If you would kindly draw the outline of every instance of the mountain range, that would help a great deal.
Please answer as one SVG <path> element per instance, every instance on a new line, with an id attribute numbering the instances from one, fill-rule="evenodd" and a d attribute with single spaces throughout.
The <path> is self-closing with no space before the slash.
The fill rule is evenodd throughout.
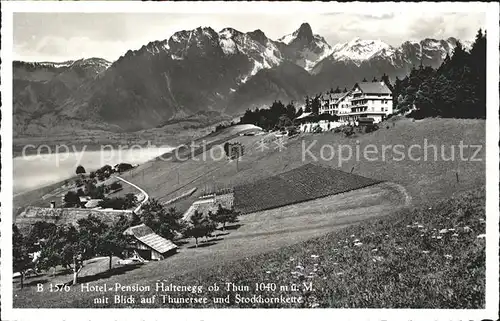
<path id="1" fill-rule="evenodd" d="M 91 58 L 61 63 L 43 62 L 34 63 L 17 61 L 13 63 L 14 136 L 23 136 L 58 133 L 78 129 L 97 129 L 115 131 L 132 131 L 160 126 L 167 121 L 192 117 L 209 112 L 231 115 L 238 115 L 248 108 L 260 107 L 278 99 L 287 102 L 291 100 L 302 101 L 305 95 L 311 95 L 337 86 L 349 88 L 363 79 L 379 78 L 385 73 L 393 79 L 397 76 L 404 77 L 412 67 L 421 64 L 437 67 L 456 46 L 457 41 L 454 37 L 443 40 L 425 39 L 418 42 L 406 41 L 396 48 L 378 40 L 363 40 L 358 38 L 332 46 L 320 35 L 314 34 L 309 24 L 303 23 L 296 31 L 277 40 L 270 39 L 260 30 L 245 33 L 231 28 L 225 28 L 218 32 L 209 27 L 176 32 L 168 39 L 151 42 L 137 50 L 130 50 L 113 63 L 100 58 Z"/>

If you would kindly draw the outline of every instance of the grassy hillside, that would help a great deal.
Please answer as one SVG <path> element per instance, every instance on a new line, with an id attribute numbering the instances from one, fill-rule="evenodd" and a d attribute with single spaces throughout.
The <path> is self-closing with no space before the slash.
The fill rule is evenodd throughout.
<path id="1" fill-rule="evenodd" d="M 37 293 L 34 286 L 21 290 L 15 287 L 14 307 L 145 307 L 139 303 L 140 297 L 149 297 L 156 294 L 193 298 L 208 297 L 208 302 L 204 304 L 164 304 L 158 301 L 146 307 L 285 307 L 359 308 L 483 308 L 485 303 L 485 189 L 481 188 L 475 191 L 462 193 L 451 199 L 409 210 L 400 210 L 381 218 L 373 217 L 374 207 L 367 208 L 360 217 L 352 207 L 348 213 L 338 209 L 348 204 L 360 206 L 359 202 L 361 190 L 355 191 L 351 199 L 337 195 L 320 201 L 336 214 L 315 213 L 311 216 L 305 215 L 310 209 L 293 205 L 288 208 L 247 215 L 242 218 L 243 227 L 231 233 L 218 243 L 207 248 L 189 249 L 163 261 L 148 263 L 140 268 L 116 275 L 107 275 L 102 279 L 97 279 L 93 284 L 114 286 L 116 282 L 126 285 L 138 284 L 151 286 L 151 292 L 119 292 L 123 295 L 135 295 L 136 304 L 113 304 L 112 299 L 114 292 L 105 293 L 110 299 L 108 304 L 94 305 L 93 298 L 102 297 L 102 293 L 81 293 L 78 285 L 65 294 L 65 300 L 61 301 L 58 293 Z M 259 296 L 263 298 L 286 297 L 303 297 L 304 303 L 236 303 L 236 294 L 246 297 Z M 202 294 L 183 292 L 156 292 L 154 286 L 159 279 L 166 284 L 203 286 Z M 255 283 L 276 284 L 276 290 L 256 291 Z M 228 281 L 238 286 L 248 286 L 248 291 L 228 291 L 225 285 Z M 356 225 L 346 224 L 353 215 L 358 219 L 364 215 L 363 221 Z M 213 297 L 230 298 L 228 303 L 213 303 Z M 207 291 L 207 285 L 219 284 L 220 290 L 216 292 Z M 276 228 L 282 228 L 282 224 L 296 227 L 276 233 Z M 323 227 L 322 231 L 316 232 L 312 226 Z M 312 290 L 306 289 L 303 284 L 312 284 Z M 271 233 L 257 233 L 263 230 L 275 230 Z M 315 232 L 324 235 L 310 239 Z M 297 289 L 292 289 L 293 284 L 298 285 Z"/>
<path id="2" fill-rule="evenodd" d="M 250 291 L 239 294 L 249 297 L 255 294 L 263 297 L 286 296 L 304 296 L 305 304 L 285 305 L 291 307 L 379 308 L 483 308 L 485 303 L 485 189 L 469 192 L 430 207 L 426 206 L 403 213 L 397 213 L 382 219 L 364 223 L 302 243 L 230 264 L 221 265 L 206 271 L 197 271 L 175 279 L 178 284 L 204 285 L 229 282 L 239 285 L 249 285 Z M 314 291 L 306 291 L 301 286 L 299 291 L 256 291 L 254 285 L 261 282 L 282 285 L 299 284 L 312 282 Z M 235 292 L 222 290 L 216 293 L 204 293 L 210 297 L 230 297 L 232 303 L 223 305 L 235 307 Z M 284 307 L 280 304 L 240 304 L 239 307 Z M 216 307 L 216 304 L 207 304 L 202 307 Z"/>
<path id="3" fill-rule="evenodd" d="M 387 215 L 408 205 L 403 195 L 389 183 L 382 183 L 369 187 L 306 202 L 241 216 L 238 222 L 227 227 L 225 232 L 217 231 L 214 238 L 202 243 L 199 247 L 195 248 L 193 239 L 186 239 L 179 243 L 179 253 L 162 261 L 152 262 L 125 273 L 118 271 L 110 273 L 104 277 L 95 277 L 93 284 L 113 286 L 117 282 L 123 284 L 136 284 L 154 286 L 154 283 L 167 277 L 180 278 L 187 272 L 198 273 L 223 263 L 227 263 L 275 250 L 335 231 L 371 218 Z M 60 293 L 36 293 L 36 284 L 29 279 L 31 286 L 22 290 L 16 285 L 15 306 L 30 307 L 68 307 L 93 306 L 93 299 L 104 295 L 101 293 L 81 293 L 79 286 L 72 287 L 70 292 L 65 293 L 65 301 L 60 301 Z M 53 279 L 49 273 L 39 276 L 37 280 L 46 284 L 57 282 L 59 278 Z M 70 274 L 65 281 L 70 281 Z"/>

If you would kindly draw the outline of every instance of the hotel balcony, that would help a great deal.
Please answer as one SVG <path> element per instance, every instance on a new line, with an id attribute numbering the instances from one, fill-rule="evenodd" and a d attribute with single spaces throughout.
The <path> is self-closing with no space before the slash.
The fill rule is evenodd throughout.
<path id="1" fill-rule="evenodd" d="M 388 94 L 384 95 L 380 95 L 382 96 L 374 95 L 363 95 L 352 98 L 351 101 L 368 100 L 392 100 L 392 95 Z"/>
<path id="2" fill-rule="evenodd" d="M 389 113 L 389 111 L 383 111 L 379 109 L 374 110 L 373 108 L 369 108 L 366 106 L 355 106 L 357 107 L 352 107 L 350 112 L 349 115 L 360 115 L 365 114 L 374 115 L 381 114 L 385 115 Z"/>

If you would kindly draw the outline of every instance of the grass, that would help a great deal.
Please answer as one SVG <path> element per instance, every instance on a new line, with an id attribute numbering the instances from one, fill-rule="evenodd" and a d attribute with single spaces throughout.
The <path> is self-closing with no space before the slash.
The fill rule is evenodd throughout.
<path id="1" fill-rule="evenodd" d="M 94 280 L 92 284 L 101 285 L 105 283 L 112 287 L 116 281 L 122 284 L 136 284 L 153 285 L 157 281 L 168 277 L 174 279 L 181 278 L 184 273 L 189 272 L 204 271 L 225 262 L 230 262 L 275 250 L 335 231 L 371 218 L 386 215 L 405 206 L 402 201 L 404 197 L 393 187 L 387 183 L 382 183 L 373 186 L 306 202 L 242 216 L 238 222 L 227 227 L 225 232 L 219 231 L 208 247 L 194 248 L 194 240 L 190 239 L 180 246 L 179 253 L 162 261 L 148 263 L 135 270 L 103 279 Z M 65 293 L 65 300 L 61 301 L 57 293 L 37 293 L 34 287 L 15 291 L 15 307 L 68 307 L 91 306 L 93 298 L 97 297 L 100 293 L 80 293 L 79 287 L 73 287 L 71 292 Z"/>
<path id="2" fill-rule="evenodd" d="M 485 303 L 485 238 L 480 238 L 485 232 L 485 196 L 484 189 L 439 203 L 432 207 L 424 207 L 403 213 L 397 213 L 386 218 L 354 226 L 341 231 L 272 252 L 215 267 L 208 270 L 188 273 L 180 278 L 166 280 L 180 284 L 201 285 L 205 286 L 216 283 L 222 286 L 218 293 L 204 292 L 208 298 L 229 296 L 231 303 L 222 305 L 233 307 L 285 307 L 281 304 L 235 304 L 235 292 L 226 290 L 222 285 L 227 282 L 249 287 L 250 291 L 238 293 L 244 296 L 260 295 L 264 298 L 282 295 L 287 297 L 302 296 L 305 303 L 284 305 L 286 307 L 363 308 L 445 308 L 459 309 L 483 308 Z M 255 283 L 277 283 L 277 291 L 255 291 Z M 298 283 L 298 291 L 279 290 L 281 285 L 289 286 Z M 313 284 L 313 291 L 304 290 L 303 283 Z M 213 302 L 202 307 L 221 307 Z M 173 305 L 165 306 L 182 307 L 187 305 Z M 184 294 L 195 297 L 200 295 Z M 194 304 L 189 307 L 201 307 Z"/>
<path id="3" fill-rule="evenodd" d="M 221 260 L 224 248 L 219 244 L 229 242 L 228 238 L 206 249 L 197 249 L 192 251 L 218 253 L 217 260 L 207 265 L 210 256 L 199 256 L 182 270 L 174 272 L 182 253 L 161 262 L 149 263 L 137 270 L 109 279 L 108 286 L 115 283 L 151 285 L 151 291 L 144 293 L 119 293 L 125 295 L 132 294 L 138 298 L 157 294 L 154 289 L 155 282 L 162 280 L 167 284 L 203 286 L 203 294 L 166 292 L 173 297 L 208 297 L 208 304 L 156 304 L 145 306 L 138 303 L 132 307 L 247 307 L 264 307 L 375 308 L 483 308 L 485 303 L 485 237 L 485 191 L 482 189 L 461 194 L 448 200 L 410 210 L 399 211 L 382 218 L 375 218 L 296 244 L 275 246 L 270 239 L 268 251 L 250 256 L 254 240 L 246 238 L 242 251 L 248 250 L 243 257 L 233 261 Z M 42 300 L 34 306 L 55 307 L 95 307 L 92 300 L 102 294 L 80 293 L 78 289 L 72 289 L 65 297 L 65 302 L 61 302 L 56 295 L 46 293 L 42 296 L 27 292 L 14 298 L 15 307 Z M 293 304 L 235 303 L 236 294 L 247 297 L 259 296 L 263 298 L 280 297 L 302 297 L 305 302 Z M 255 283 L 276 284 L 277 291 L 256 291 Z M 228 291 L 224 285 L 228 282 L 241 286 L 248 286 L 248 292 Z M 213 303 L 213 297 L 229 297 L 230 303 L 218 304 Z M 218 292 L 207 292 L 207 286 L 216 283 L 221 287 Z M 124 305 L 109 303 L 106 307 L 125 307 Z M 304 284 L 312 283 L 312 291 L 305 288 Z M 292 284 L 299 285 L 295 291 L 291 289 Z M 266 240 L 266 235 L 260 235 L 259 240 Z M 137 278 L 138 273 L 148 280 Z M 106 293 L 112 298 L 113 293 Z M 293 208 L 289 214 L 294 215 Z"/>
<path id="4" fill-rule="evenodd" d="M 160 262 L 151 262 L 138 269 L 103 280 L 94 280 L 95 284 L 119 282 L 126 284 L 140 283 L 154 286 L 155 281 L 165 279 L 176 284 L 235 281 L 240 284 L 252 284 L 256 282 L 275 282 L 280 286 L 312 279 L 317 292 L 309 294 L 305 306 L 332 307 L 435 307 L 445 308 L 480 307 L 484 304 L 484 242 L 476 237 L 485 231 L 479 219 L 484 217 L 484 191 L 461 195 L 465 191 L 482 188 L 485 184 L 485 147 L 477 155 L 482 161 L 432 161 L 392 160 L 358 161 L 354 158 L 340 165 L 332 161 L 318 161 L 322 164 L 376 180 L 392 182 L 393 186 L 384 183 L 346 193 L 242 216 L 238 227 L 209 247 L 190 250 L 191 242 L 182 247 L 179 254 Z M 323 144 L 360 146 L 388 144 L 422 144 L 425 138 L 428 143 L 447 146 L 463 144 L 485 145 L 485 120 L 428 119 L 417 122 L 401 119 L 387 129 L 384 124 L 378 131 L 349 138 L 332 132 L 315 135 L 301 135 L 288 141 L 285 151 L 279 152 L 272 147 L 263 153 L 255 147 L 260 139 L 273 139 L 272 134 L 231 138 L 245 145 L 246 154 L 238 163 L 212 159 L 204 154 L 184 162 L 164 161 L 151 161 L 123 177 L 142 187 L 154 198 L 166 201 L 195 187 L 199 189 L 191 196 L 172 204 L 182 211 L 209 188 L 219 188 L 254 182 L 304 165 L 301 151 L 302 145 L 317 141 L 312 153 L 318 155 Z M 81 294 L 77 288 L 66 294 L 63 302 L 58 295 L 47 293 L 41 295 L 28 289 L 14 298 L 14 307 L 95 307 L 91 299 L 99 295 Z M 404 200 L 412 200 L 412 212 L 400 212 Z M 455 240 L 452 233 L 438 233 L 443 228 L 454 228 L 459 237 Z M 437 206 L 431 205 L 442 199 L 452 199 Z M 423 151 L 415 150 L 414 157 L 423 156 Z M 286 295 L 306 295 L 287 291 Z M 468 226 L 473 230 L 465 233 L 464 226 Z M 372 219 L 390 215 L 381 221 Z M 134 192 L 125 187 L 122 193 Z M 217 296 L 223 297 L 225 292 L 218 292 Z M 417 225 L 427 230 L 423 233 Z M 458 171 L 460 180 L 455 180 Z M 466 151 L 468 157 L 473 151 Z"/>
<path id="5" fill-rule="evenodd" d="M 411 196 L 415 205 L 441 199 L 485 184 L 485 147 L 481 149 L 477 157 L 483 159 L 478 162 L 460 160 L 458 146 L 462 140 L 466 145 L 485 145 L 485 120 L 439 119 L 427 119 L 416 123 L 406 119 L 400 119 L 387 129 L 384 123 L 378 131 L 367 134 L 357 134 L 357 137 L 345 138 L 342 133 L 328 133 L 300 135 L 287 141 L 286 150 L 279 152 L 272 143 L 274 135 L 270 134 L 262 136 L 244 136 L 231 139 L 242 143 L 245 147 L 245 154 L 237 164 L 224 159 L 216 160 L 209 157 L 209 152 L 184 162 L 164 161 L 149 162 L 123 177 L 142 187 L 153 197 L 165 202 L 195 187 L 199 188 L 192 196 L 172 205 L 183 211 L 206 190 L 229 187 L 253 182 L 288 171 L 313 161 L 311 158 L 302 159 L 302 144 L 308 145 L 315 141 L 315 146 L 309 150 L 315 155 L 319 155 L 322 145 L 329 144 L 335 147 L 339 145 L 351 145 L 354 151 L 357 145 L 362 150 L 371 143 L 381 149 L 381 145 L 393 145 L 403 144 L 408 148 L 413 144 L 423 145 L 426 138 L 429 144 L 446 147 L 446 155 L 450 154 L 450 146 L 455 145 L 457 158 L 452 161 L 413 161 L 407 158 L 401 161 L 392 160 L 387 153 L 387 158 L 370 161 L 353 158 L 339 165 L 337 161 L 318 160 L 318 163 L 358 175 L 376 180 L 390 181 L 403 185 Z M 262 151 L 257 148 L 257 143 L 262 139 L 269 140 L 269 149 Z M 416 158 L 425 156 L 423 150 L 414 149 L 412 155 Z M 471 157 L 473 149 L 465 149 L 464 157 Z M 456 181 L 456 173 L 459 173 L 459 182 Z M 131 192 L 124 189 L 123 193 Z"/>

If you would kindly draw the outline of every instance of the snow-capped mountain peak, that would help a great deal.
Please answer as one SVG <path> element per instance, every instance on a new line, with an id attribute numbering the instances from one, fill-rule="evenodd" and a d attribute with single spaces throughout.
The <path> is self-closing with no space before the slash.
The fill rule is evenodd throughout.
<path id="1" fill-rule="evenodd" d="M 302 40 L 304 40 L 308 42 L 312 41 L 314 36 L 311 28 L 309 24 L 307 23 L 302 23 L 300 27 L 297 30 L 290 34 L 284 36 L 278 39 L 278 41 L 285 43 L 286 45 L 290 45 L 290 43 L 297 39 Z"/>
<path id="2" fill-rule="evenodd" d="M 282 43 L 287 56 L 290 57 L 293 62 L 302 67 L 310 72 L 317 63 L 328 56 L 332 53 L 332 48 L 322 36 L 313 34 L 311 27 L 308 23 L 303 23 L 296 31 L 277 40 Z"/>
<path id="3" fill-rule="evenodd" d="M 388 57 L 396 53 L 397 49 L 380 40 L 363 40 L 357 37 L 346 43 L 340 43 L 335 45 L 332 49 L 333 52 L 332 55 L 333 58 L 340 61 L 351 60 L 357 63 L 368 60 L 376 56 L 383 56 Z"/>

